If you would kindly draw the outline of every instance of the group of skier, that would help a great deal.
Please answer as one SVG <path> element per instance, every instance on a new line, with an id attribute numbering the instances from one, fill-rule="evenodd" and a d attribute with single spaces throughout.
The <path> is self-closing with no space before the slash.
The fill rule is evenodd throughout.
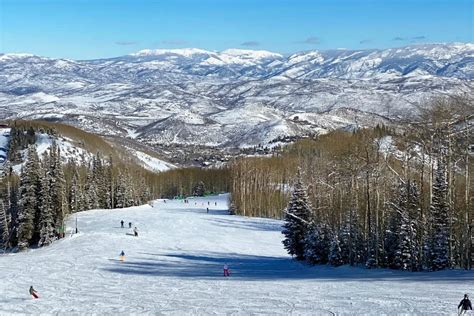
<path id="1" fill-rule="evenodd" d="M 137 237 L 138 237 L 138 231 L 137 227 L 134 227 L 133 230 L 134 236 Z M 130 221 L 128 224 L 128 228 L 130 229 L 132 228 L 132 224 Z M 121 228 L 124 228 L 124 222 L 125 221 L 121 220 Z"/>

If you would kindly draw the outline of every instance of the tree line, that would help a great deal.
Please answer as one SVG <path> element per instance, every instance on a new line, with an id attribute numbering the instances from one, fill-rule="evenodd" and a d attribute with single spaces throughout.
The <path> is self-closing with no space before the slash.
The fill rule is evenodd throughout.
<path id="1" fill-rule="evenodd" d="M 56 141 L 39 157 L 36 142 L 37 133 L 49 133 L 53 139 L 61 133 L 49 125 L 22 122 L 22 124 L 12 124 L 9 153 L 11 157 L 4 166 L 0 178 L 0 249 L 16 249 L 23 250 L 33 246 L 46 246 L 65 235 L 65 220 L 69 214 L 92 209 L 107 209 L 128 207 L 143 204 L 152 199 L 162 197 L 172 198 L 179 195 L 204 194 L 214 192 L 227 192 L 229 179 L 227 170 L 210 170 L 194 168 L 172 170 L 162 173 L 154 173 L 145 169 L 131 160 L 126 160 L 111 151 L 109 146 L 108 155 L 104 155 L 101 151 L 90 157 L 83 156 L 72 158 L 65 157 Z"/>
<path id="2" fill-rule="evenodd" d="M 434 100 L 420 111 L 420 115 L 413 119 L 403 121 L 391 127 L 379 126 L 373 129 L 360 129 L 353 132 L 337 131 L 311 139 L 299 141 L 270 158 L 245 158 L 237 160 L 231 167 L 232 179 L 231 193 L 233 206 L 239 215 L 285 218 L 286 248 L 296 258 L 314 264 L 347 264 L 410 270 L 436 270 L 458 267 L 469 269 L 472 265 L 472 250 L 471 246 L 473 211 L 473 198 L 471 190 L 473 159 L 468 146 L 474 143 L 472 129 L 474 111 L 472 101 L 462 98 L 450 97 Z M 296 176 L 298 168 L 302 171 L 300 177 Z"/>

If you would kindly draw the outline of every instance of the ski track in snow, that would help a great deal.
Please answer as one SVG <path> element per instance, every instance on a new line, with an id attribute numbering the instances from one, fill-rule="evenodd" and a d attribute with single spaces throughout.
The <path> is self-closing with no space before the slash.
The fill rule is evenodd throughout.
<path id="1" fill-rule="evenodd" d="M 160 200 L 154 201 L 154 207 L 147 205 L 118 210 L 94 210 L 77 214 L 80 233 L 70 237 L 75 221 L 75 215 L 69 219 L 68 237 L 48 247 L 15 254 L 0 255 L 0 314 L 53 314 L 72 315 L 95 314 L 99 315 L 126 314 L 190 315 L 384 315 L 425 315 L 456 314 L 456 307 L 465 292 L 474 294 L 474 273 L 465 271 L 448 271 L 432 273 L 414 273 L 386 270 L 369 270 L 344 266 L 338 268 L 323 266 L 310 267 L 292 260 L 282 247 L 281 222 L 276 220 L 240 217 L 227 215 L 227 194 L 216 197 L 190 199 L 189 205 L 177 200 L 164 202 Z M 129 221 L 139 229 L 139 237 L 128 236 L 129 228 L 120 228 L 122 218 L 127 226 Z M 38 290 L 41 299 L 34 300 L 27 294 L 30 284 Z M 229 263 L 231 278 L 222 277 L 223 263 Z M 118 255 L 123 249 L 126 255 L 125 262 L 118 261 Z M 211 201 L 210 214 L 206 213 L 207 201 Z"/>

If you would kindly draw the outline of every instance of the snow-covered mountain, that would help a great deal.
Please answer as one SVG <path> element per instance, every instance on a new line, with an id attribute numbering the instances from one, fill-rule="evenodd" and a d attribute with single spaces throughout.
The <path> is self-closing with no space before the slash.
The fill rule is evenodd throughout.
<path id="1" fill-rule="evenodd" d="M 388 122 L 388 118 L 414 113 L 418 104 L 433 96 L 455 93 L 473 94 L 474 72 L 474 43 L 420 45 L 382 50 L 342 50 L 302 52 L 288 56 L 264 51 L 231 49 L 219 52 L 194 49 L 143 50 L 130 55 L 107 59 L 80 61 L 47 58 L 26 54 L 0 54 L 0 118 L 46 118 L 66 122 L 97 133 L 133 137 L 148 143 L 173 144 L 194 144 L 214 146 L 249 146 L 269 142 L 281 136 L 293 136 L 358 125 L 371 125 Z"/>

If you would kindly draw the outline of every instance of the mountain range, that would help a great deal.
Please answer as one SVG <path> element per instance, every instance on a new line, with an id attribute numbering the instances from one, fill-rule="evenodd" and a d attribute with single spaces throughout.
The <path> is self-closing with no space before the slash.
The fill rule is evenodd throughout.
<path id="1" fill-rule="evenodd" d="M 474 91 L 474 44 L 470 43 L 416 45 L 392 49 L 310 51 L 287 55 L 265 51 L 230 49 L 219 52 L 208 51 L 197 48 L 144 50 L 128 55 L 114 58 L 91 60 L 54 59 L 28 54 L 0 54 L 0 119 L 46 119 L 64 122 L 99 134 L 128 137 L 148 144 L 187 145 L 199 145 L 221 147 L 243 147 L 272 143 L 281 138 L 320 133 L 335 129 L 351 129 L 358 126 L 373 126 L 377 124 L 390 124 L 392 119 L 416 113 L 418 106 L 433 97 L 452 94 L 472 95 Z"/>

